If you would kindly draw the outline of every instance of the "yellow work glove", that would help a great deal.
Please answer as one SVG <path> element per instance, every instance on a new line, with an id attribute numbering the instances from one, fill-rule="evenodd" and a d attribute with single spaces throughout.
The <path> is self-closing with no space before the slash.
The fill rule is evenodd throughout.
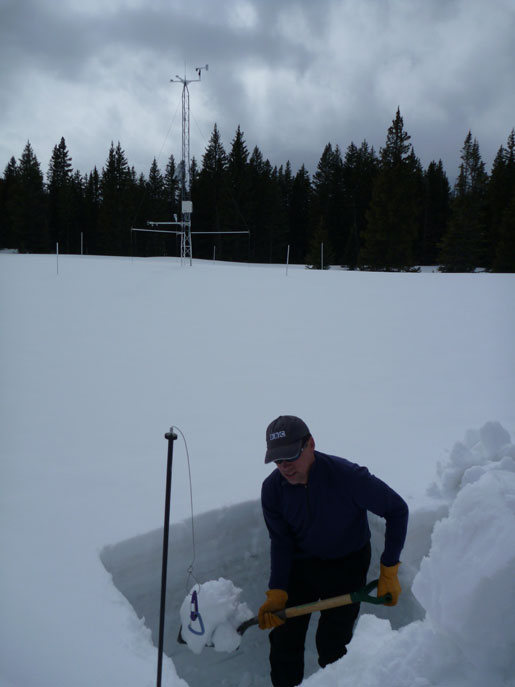
<path id="1" fill-rule="evenodd" d="M 286 591 L 279 589 L 274 589 L 266 591 L 267 600 L 260 608 L 258 612 L 258 622 L 260 629 L 271 629 L 283 624 L 284 621 L 275 615 L 274 612 L 285 608 L 288 597 L 288 595 Z"/>
<path id="2" fill-rule="evenodd" d="M 400 594 L 402 590 L 398 578 L 398 571 L 400 564 L 400 562 L 393 566 L 386 566 L 381 563 L 380 566 L 380 576 L 378 581 L 377 594 L 378 597 L 385 595 L 385 594 L 390 593 L 392 597 L 392 602 L 384 604 L 388 606 L 396 606 Z"/>

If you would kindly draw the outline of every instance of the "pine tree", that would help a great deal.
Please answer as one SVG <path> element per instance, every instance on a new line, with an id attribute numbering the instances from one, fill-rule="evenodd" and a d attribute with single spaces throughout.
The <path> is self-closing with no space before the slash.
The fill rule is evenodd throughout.
<path id="1" fill-rule="evenodd" d="M 490 178 L 488 182 L 487 195 L 488 221 L 487 219 L 486 251 L 487 255 L 486 266 L 490 268 L 498 264 L 498 250 L 501 233 L 501 228 L 504 224 L 504 218 L 515 191 L 515 129 L 513 129 L 508 137 L 506 149 L 501 145 L 494 161 Z"/>
<path id="2" fill-rule="evenodd" d="M 16 190 L 18 179 L 18 166 L 15 157 L 12 155 L 4 171 L 3 177 L 0 181 L 0 248 L 15 248 L 17 244 L 13 222 L 13 206 L 15 202 Z"/>
<path id="3" fill-rule="evenodd" d="M 301 264 L 305 262 L 308 251 L 308 241 L 310 222 L 312 190 L 310 176 L 303 164 L 293 179 L 291 193 L 291 199 L 289 209 L 289 232 L 290 254 L 290 262 Z"/>
<path id="4" fill-rule="evenodd" d="M 192 194 L 197 187 L 198 187 L 200 172 L 195 156 L 193 156 L 191 160 L 190 167 L 190 188 Z"/>
<path id="5" fill-rule="evenodd" d="M 279 171 L 279 182 L 281 186 L 282 193 L 284 201 L 285 207 L 289 210 L 291 203 L 291 199 L 293 187 L 293 182 L 294 178 L 292 172 L 291 164 L 288 159 L 283 171 L 282 165 L 280 166 Z"/>
<path id="6" fill-rule="evenodd" d="M 179 182 L 177 176 L 177 171 L 174 157 L 172 153 L 169 158 L 167 164 L 164 179 L 167 207 L 166 217 L 170 222 L 173 217 L 179 213 Z M 190 187 L 192 183 L 190 170 Z"/>
<path id="7" fill-rule="evenodd" d="M 55 245 L 51 248 L 48 238 L 46 215 L 46 199 L 43 176 L 39 162 L 29 141 L 28 141 L 19 160 L 16 186 L 14 196 L 12 200 L 12 221 L 13 237 L 17 248 L 22 252 L 40 252 L 51 249 L 55 249 Z"/>
<path id="8" fill-rule="evenodd" d="M 265 165 L 263 155 L 259 148 L 255 146 L 249 159 L 249 180 L 251 191 L 249 211 L 249 219 L 248 224 L 250 232 L 249 241 L 249 261 L 264 262 L 265 258 L 266 250 L 264 246 L 268 244 L 266 221 L 267 210 L 264 205 L 263 200 L 265 193 L 266 182 L 265 175 Z"/>
<path id="9" fill-rule="evenodd" d="M 250 176 L 248 160 L 249 155 L 243 132 L 238 124 L 237 130 L 233 139 L 227 163 L 227 205 L 224 211 L 225 231 L 249 231 L 248 220 L 250 212 Z M 232 236 L 221 236 L 219 244 L 224 246 L 223 253 L 225 259 L 233 260 L 242 259 L 248 253 L 247 242 L 242 234 Z"/>
<path id="10" fill-rule="evenodd" d="M 207 147 L 202 158 L 201 174 L 208 175 L 212 178 L 221 177 L 227 168 L 227 155 L 222 142 L 219 130 L 215 122 L 211 137 Z"/>
<path id="11" fill-rule="evenodd" d="M 154 158 L 149 171 L 148 181 L 145 182 L 149 205 L 149 217 L 162 218 L 166 217 L 167 203 L 167 191 L 164 178 L 158 166 L 156 159 Z"/>
<path id="12" fill-rule="evenodd" d="M 370 203 L 374 182 L 377 175 L 378 164 L 376 155 L 373 147 L 370 148 L 365 140 L 358 149 L 353 142 L 349 146 L 344 157 L 343 166 L 344 206 L 343 215 L 343 222 L 346 227 L 347 239 L 342 262 L 351 269 L 357 268 L 362 236 L 366 225 L 366 213 Z"/>
<path id="13" fill-rule="evenodd" d="M 134 200 L 134 194 L 136 183 L 134 170 L 130 168 L 125 153 L 118 142 L 116 149 L 112 141 L 106 164 L 102 169 L 101 180 L 101 188 L 102 200 L 99 215 L 99 230 L 98 234 L 101 251 L 106 254 L 116 254 L 121 255 L 128 254 L 130 250 L 130 228 L 133 220 Z"/>
<path id="14" fill-rule="evenodd" d="M 313 178 L 312 219 L 312 233 L 319 232 L 319 227 L 323 226 L 333 247 L 333 255 L 335 260 L 341 264 L 344 258 L 344 253 L 348 238 L 344 221 L 344 181 L 343 160 L 338 145 L 334 149 L 329 142 L 325 147 Z"/>
<path id="15" fill-rule="evenodd" d="M 367 215 L 367 224 L 363 237 L 363 242 L 359 259 L 362 267 L 377 270 L 414 270 L 414 247 L 420 228 L 420 208 L 421 166 L 413 151 L 408 133 L 404 129 L 403 119 L 398 108 L 396 116 L 388 130 L 386 143 L 380 152 L 379 171 L 375 181 L 370 205 Z"/>
<path id="16" fill-rule="evenodd" d="M 148 180 L 141 178 L 139 184 L 141 196 L 142 196 L 141 207 L 139 214 L 146 217 L 149 221 L 170 221 L 167 215 L 168 203 L 167 192 L 165 180 L 158 166 L 157 160 L 154 157 L 149 171 Z M 165 233 L 161 235 L 154 233 L 146 235 L 145 250 L 145 255 L 166 255 L 167 251 L 168 240 L 170 235 Z M 137 218 L 138 224 L 143 220 Z M 154 228 L 159 232 L 159 227 Z"/>
<path id="17" fill-rule="evenodd" d="M 213 243 L 216 247 L 216 256 L 224 260 L 222 239 L 219 232 L 223 231 L 225 227 L 228 198 L 227 166 L 228 162 L 227 157 L 216 122 L 210 140 L 202 158 L 202 165 L 198 179 L 194 214 L 195 230 L 203 232 L 215 232 L 215 236 L 211 237 L 201 236 L 196 243 L 196 255 L 207 258 L 212 255 Z"/>
<path id="18" fill-rule="evenodd" d="M 479 149 L 479 145 L 469 130 L 462 149 L 459 175 L 454 188 L 454 194 L 451 205 L 451 218 L 448 229 L 442 241 L 440 257 L 440 270 L 447 272 L 469 272 L 480 266 L 485 259 L 485 248 L 486 192 L 488 179 Z"/>
<path id="19" fill-rule="evenodd" d="M 65 253 L 78 252 L 81 248 L 74 235 L 72 238 L 73 225 L 72 188 L 72 180 L 73 172 L 71 160 L 64 137 L 61 137 L 59 144 L 54 146 L 47 173 L 48 205 L 48 216 L 50 239 L 54 245 L 58 241 L 61 249 Z"/>
<path id="20" fill-rule="evenodd" d="M 290 257 L 292 253 L 291 247 L 296 237 L 296 232 L 295 227 L 292 223 L 292 199 L 294 180 L 292 173 L 291 164 L 288 159 L 285 166 L 281 165 L 277 172 L 277 181 L 279 193 L 279 213 L 277 229 L 278 235 L 284 237 L 286 253 L 290 245 Z M 283 262 L 285 258 L 284 252 L 279 261 Z"/>
<path id="21" fill-rule="evenodd" d="M 100 177 L 96 165 L 93 170 L 87 177 L 84 190 L 84 241 L 86 252 L 91 254 L 100 253 L 98 239 L 98 220 L 101 201 L 101 190 Z"/>
<path id="22" fill-rule="evenodd" d="M 249 160 L 249 171 L 251 191 L 251 200 L 248 226 L 250 231 L 249 242 L 249 261 L 265 263 L 284 263 L 286 259 L 287 247 L 289 238 L 288 225 L 288 218 L 284 203 L 283 192 L 277 167 L 273 168 L 269 160 L 264 160 L 261 152 L 256 145 Z"/>
<path id="23" fill-rule="evenodd" d="M 280 176 L 277 166 L 272 169 L 268 159 L 265 163 L 265 170 L 266 180 L 264 201 L 267 208 L 267 219 L 269 240 L 268 255 L 268 263 L 284 263 L 286 260 L 287 248 L 289 240 L 288 213 L 283 194 L 284 173 Z"/>
<path id="24" fill-rule="evenodd" d="M 502 220 L 499 227 L 497 247 L 492 269 L 497 272 L 515 272 L 515 189 L 513 189 L 511 199 L 504 212 Z"/>
<path id="25" fill-rule="evenodd" d="M 85 193 L 87 182 L 87 175 L 82 176 L 79 170 L 76 170 L 73 174 L 70 181 L 70 202 L 71 206 L 70 221 L 70 234 L 72 242 L 71 251 L 79 253 L 86 251 L 85 238 L 88 228 L 86 221 Z"/>
<path id="26" fill-rule="evenodd" d="M 447 230 L 450 214 L 450 185 L 441 160 L 437 163 L 432 160 L 423 176 L 424 186 L 424 211 L 418 251 L 418 262 L 422 265 L 435 265 L 438 261 L 440 243 Z"/>

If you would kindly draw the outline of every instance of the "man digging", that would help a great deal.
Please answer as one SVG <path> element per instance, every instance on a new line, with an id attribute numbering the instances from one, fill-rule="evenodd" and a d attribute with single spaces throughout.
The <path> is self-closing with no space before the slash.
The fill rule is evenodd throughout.
<path id="1" fill-rule="evenodd" d="M 265 463 L 274 463 L 277 468 L 264 481 L 262 487 L 262 507 L 271 542 L 271 567 L 267 599 L 258 612 L 260 629 L 269 629 L 271 678 L 274 687 L 294 687 L 302 683 L 304 672 L 304 647 L 310 614 L 281 621 L 274 611 L 356 591 L 365 585 L 371 556 L 370 533 L 367 516 L 367 510 L 386 520 L 385 544 L 381 559 L 377 595 L 382 596 L 391 593 L 393 607 L 402 591 L 398 579 L 399 558 L 406 536 L 408 517 L 408 505 L 394 490 L 363 467 L 342 458 L 315 451 L 315 442 L 306 424 L 296 416 L 280 416 L 268 426 L 266 434 L 267 447 Z M 319 666 L 324 667 L 345 655 L 359 611 L 359 603 L 321 611 L 316 635 Z"/>

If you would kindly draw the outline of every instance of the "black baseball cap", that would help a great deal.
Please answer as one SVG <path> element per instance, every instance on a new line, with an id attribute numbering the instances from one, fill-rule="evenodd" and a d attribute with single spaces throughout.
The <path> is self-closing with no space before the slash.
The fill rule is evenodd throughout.
<path id="1" fill-rule="evenodd" d="M 279 460 L 290 460 L 296 458 L 300 453 L 304 440 L 310 436 L 310 432 L 305 422 L 296 416 L 284 415 L 277 418 L 268 425 L 266 433 L 267 450 L 265 456 L 265 464 Z"/>

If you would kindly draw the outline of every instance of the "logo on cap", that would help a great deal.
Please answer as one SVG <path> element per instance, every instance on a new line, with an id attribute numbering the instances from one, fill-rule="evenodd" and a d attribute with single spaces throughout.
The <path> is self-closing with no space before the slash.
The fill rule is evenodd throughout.
<path id="1" fill-rule="evenodd" d="M 283 429 L 282 431 L 275 432 L 270 434 L 269 437 L 269 441 L 272 441 L 280 438 L 284 438 L 286 437 L 286 433 Z"/>

